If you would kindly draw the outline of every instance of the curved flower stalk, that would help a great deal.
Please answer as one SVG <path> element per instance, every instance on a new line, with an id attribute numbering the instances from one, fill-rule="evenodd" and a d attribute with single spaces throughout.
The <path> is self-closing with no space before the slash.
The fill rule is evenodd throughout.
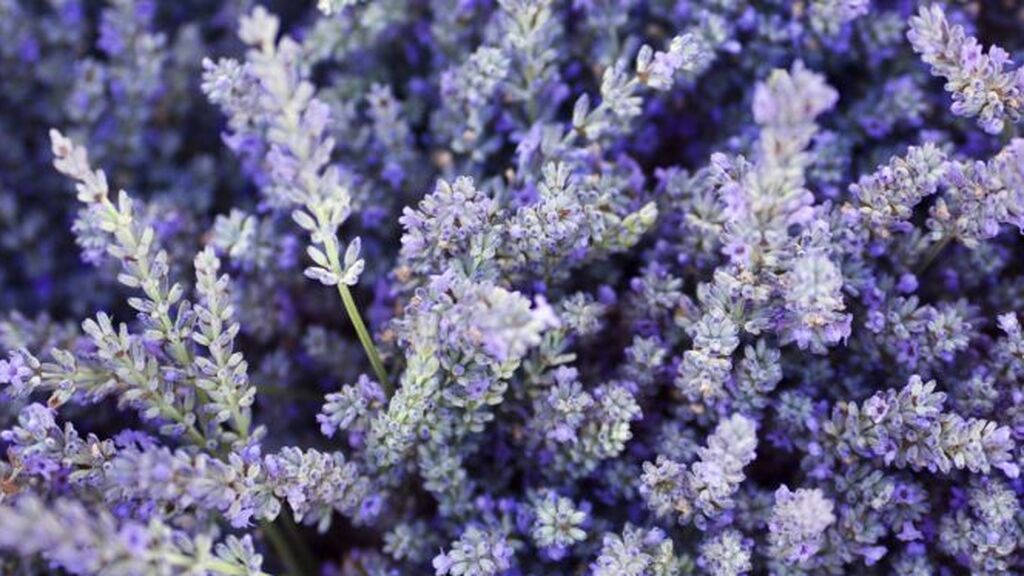
<path id="1" fill-rule="evenodd" d="M 376 377 L 390 396 L 391 388 L 387 372 L 351 293 L 351 287 L 357 284 L 366 263 L 360 258 L 361 242 L 358 237 L 349 242 L 342 256 L 337 231 L 350 215 L 351 196 L 338 167 L 330 164 L 335 141 L 326 133 L 331 120 L 329 107 L 316 97 L 315 87 L 306 78 L 300 62 L 301 46 L 286 36 L 278 40 L 280 21 L 260 6 L 240 20 L 239 37 L 248 46 L 247 61 L 241 64 L 232 60 L 206 61 L 203 87 L 209 98 L 229 114 L 233 133 L 226 137 L 241 150 L 257 141 L 265 153 L 259 159 L 265 166 L 267 200 L 274 206 L 291 210 L 292 219 L 310 236 L 306 252 L 314 264 L 304 271 L 308 277 L 329 286 L 336 286 L 347 314 L 366 353 Z"/>

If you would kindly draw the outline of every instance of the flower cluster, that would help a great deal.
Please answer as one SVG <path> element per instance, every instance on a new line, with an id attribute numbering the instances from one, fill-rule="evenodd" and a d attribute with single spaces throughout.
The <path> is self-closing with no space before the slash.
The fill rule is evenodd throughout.
<path id="1" fill-rule="evenodd" d="M 772 556 L 784 562 L 797 564 L 804 562 L 817 553 L 821 546 L 825 529 L 835 521 L 832 503 L 824 497 L 820 490 L 799 489 L 794 492 L 783 484 L 775 493 L 775 501 L 768 524 L 769 530 L 768 540 Z"/>
<path id="2" fill-rule="evenodd" d="M 932 74 L 946 78 L 946 89 L 953 94 L 953 114 L 971 117 L 978 116 L 980 125 L 987 133 L 999 134 L 1007 121 L 1019 122 L 1024 112 L 1024 69 L 1004 70 L 1013 64 L 1007 51 L 997 45 L 991 46 L 986 53 L 977 39 L 968 35 L 963 26 L 950 23 L 942 7 L 938 5 L 922 6 L 919 13 L 911 19 L 908 37 L 914 49 L 931 68 Z"/>
<path id="3" fill-rule="evenodd" d="M 649 507 L 660 517 L 676 512 L 681 523 L 687 523 L 693 517 L 699 528 L 705 529 L 710 522 L 735 505 L 732 496 L 744 479 L 743 469 L 756 458 L 757 438 L 752 421 L 741 415 L 736 415 L 720 422 L 708 440 L 708 445 L 697 450 L 699 461 L 695 462 L 690 469 L 663 456 L 659 456 L 656 464 L 645 462 L 640 491 L 647 501 Z"/>
<path id="4" fill-rule="evenodd" d="M 0 574 L 440 576 L 741 576 L 745 574 L 1024 574 L 1024 336 L 1019 311 L 1024 304 L 1024 37 L 1024 14 L 1011 2 L 816 0 L 800 2 L 733 0 L 303 0 L 0 0 L 0 377 Z"/>

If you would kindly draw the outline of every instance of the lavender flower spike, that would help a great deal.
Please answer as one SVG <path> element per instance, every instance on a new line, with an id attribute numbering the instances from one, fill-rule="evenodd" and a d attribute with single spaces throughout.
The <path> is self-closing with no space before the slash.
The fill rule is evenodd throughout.
<path id="1" fill-rule="evenodd" d="M 961 25 L 950 24 L 941 5 L 922 6 L 916 17 L 912 17 L 907 35 L 914 49 L 931 68 L 933 74 L 946 79 L 945 89 L 953 94 L 953 114 L 969 117 L 978 116 L 979 125 L 989 134 L 1001 133 L 1006 122 L 1018 123 L 1024 115 L 1024 68 L 1005 70 L 1013 64 L 1006 50 L 998 46 L 991 46 L 986 53 L 976 38 L 968 35 Z"/>

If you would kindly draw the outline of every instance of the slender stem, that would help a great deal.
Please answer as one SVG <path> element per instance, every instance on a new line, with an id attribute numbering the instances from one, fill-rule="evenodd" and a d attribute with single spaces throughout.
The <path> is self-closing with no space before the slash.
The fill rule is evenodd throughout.
<path id="1" fill-rule="evenodd" d="M 359 310 L 348 286 L 342 282 L 338 282 L 337 287 L 346 311 L 375 374 L 387 397 L 391 396 L 392 390 L 386 370 L 367 328 L 361 317 Z M 338 245 L 336 237 L 330 234 L 323 234 L 322 242 L 330 270 L 340 278 L 343 268 L 338 255 Z M 317 221 L 323 225 L 324 218 L 320 213 L 315 213 Z"/>
<path id="2" fill-rule="evenodd" d="M 951 241 L 952 237 L 947 235 L 932 245 L 924 257 L 915 270 L 915 275 L 920 276 L 933 263 L 936 258 Z"/>
<path id="3" fill-rule="evenodd" d="M 305 573 L 302 568 L 302 564 L 296 559 L 288 543 L 275 524 L 268 522 L 263 522 L 262 527 L 270 543 L 279 559 L 284 566 L 287 575 L 296 576 L 301 576 Z"/>
<path id="4" fill-rule="evenodd" d="M 347 313 L 356 331 L 361 344 L 367 354 L 373 370 L 386 395 L 390 397 L 392 390 L 386 371 L 367 328 L 362 319 L 348 286 L 342 283 L 338 283 L 338 290 L 344 304 Z"/>
<path id="5" fill-rule="evenodd" d="M 306 542 L 303 537 L 292 515 L 289 511 L 285 511 L 279 518 L 280 523 L 284 526 L 286 537 L 290 538 L 295 550 L 298 550 L 300 558 L 303 562 L 306 574 L 313 574 L 317 572 L 316 566 L 312 561 L 312 556 Z"/>

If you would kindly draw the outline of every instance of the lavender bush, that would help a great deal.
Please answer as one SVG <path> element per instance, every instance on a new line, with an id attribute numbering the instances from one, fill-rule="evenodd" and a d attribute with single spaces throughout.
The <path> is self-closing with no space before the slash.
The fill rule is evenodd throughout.
<path id="1" fill-rule="evenodd" d="M 1024 65 L 1024 14 L 1013 2 L 880 0 L 649 0 L 266 0 L 0 0 L 0 573 L 129 575 L 522 576 L 562 574 L 604 576 L 1024 573 L 1024 336 L 1019 315 L 1024 303 Z"/>

